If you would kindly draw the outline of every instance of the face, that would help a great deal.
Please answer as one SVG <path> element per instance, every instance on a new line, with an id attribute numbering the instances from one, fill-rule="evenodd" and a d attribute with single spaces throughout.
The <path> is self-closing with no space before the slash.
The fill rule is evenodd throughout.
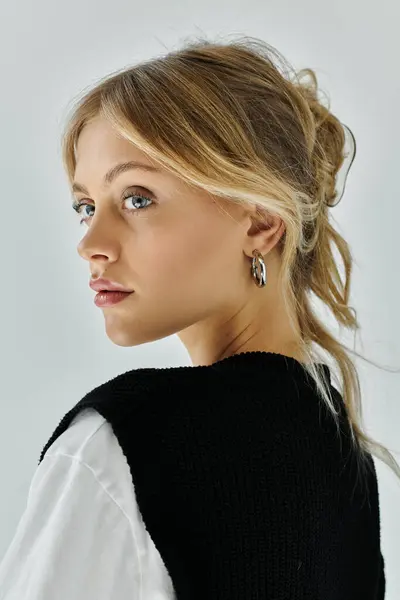
<path id="1" fill-rule="evenodd" d="M 88 193 L 75 192 L 75 200 L 84 203 L 77 218 L 78 223 L 82 219 L 83 237 L 78 246 L 79 255 L 88 261 L 92 276 L 110 278 L 135 292 L 113 306 L 98 308 L 103 312 L 107 334 L 114 343 L 121 346 L 133 346 L 153 341 L 178 333 L 190 352 L 201 337 L 193 334 L 208 330 L 204 337 L 216 336 L 219 323 L 224 323 L 246 299 L 246 295 L 257 290 L 250 276 L 251 262 L 251 250 L 245 256 L 244 243 L 250 223 L 247 213 L 242 207 L 214 198 L 203 190 L 191 187 L 177 177 L 169 173 L 116 133 L 106 120 L 98 118 L 83 129 L 77 143 L 77 162 L 74 181 L 86 187 Z M 120 174 L 107 186 L 102 183 L 106 172 L 117 164 L 125 161 L 135 161 L 160 168 L 158 172 L 132 169 Z"/>

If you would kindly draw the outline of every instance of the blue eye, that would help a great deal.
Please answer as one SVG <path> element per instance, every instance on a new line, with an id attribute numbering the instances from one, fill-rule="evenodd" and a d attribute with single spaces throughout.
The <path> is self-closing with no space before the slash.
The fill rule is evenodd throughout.
<path id="1" fill-rule="evenodd" d="M 131 198 L 140 199 L 141 201 L 145 201 L 150 204 L 132 209 L 125 209 L 129 212 L 136 212 L 143 211 L 150 207 L 154 203 L 152 199 L 142 194 L 133 194 L 131 190 L 123 195 L 122 200 L 125 200 Z M 82 200 L 73 203 L 72 207 L 80 216 L 82 213 L 82 207 L 88 206 L 93 209 L 94 207 L 92 204 Z M 81 219 L 79 224 L 82 224 L 94 215 L 87 215 L 85 218 Z M 135 200 L 134 204 L 138 204 L 138 200 Z"/>

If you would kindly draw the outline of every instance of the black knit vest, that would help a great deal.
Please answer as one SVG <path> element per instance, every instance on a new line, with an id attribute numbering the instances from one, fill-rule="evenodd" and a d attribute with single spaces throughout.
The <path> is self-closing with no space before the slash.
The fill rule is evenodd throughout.
<path id="1" fill-rule="evenodd" d="M 169 572 L 178 600 L 383 600 L 385 592 L 384 562 L 380 547 L 380 523 L 378 489 L 375 467 L 371 455 L 367 454 L 367 470 L 360 469 L 358 455 L 350 441 L 350 431 L 342 396 L 332 384 L 327 364 L 317 363 L 327 381 L 338 416 L 339 428 L 311 379 L 297 360 L 280 354 L 258 351 L 232 355 L 211 365 L 162 368 L 140 368 L 123 373 L 90 391 L 64 416 L 42 451 L 39 464 L 52 443 L 67 429 L 75 416 L 86 407 L 94 408 L 110 423 L 129 465 L 138 505 L 145 525 Z"/>

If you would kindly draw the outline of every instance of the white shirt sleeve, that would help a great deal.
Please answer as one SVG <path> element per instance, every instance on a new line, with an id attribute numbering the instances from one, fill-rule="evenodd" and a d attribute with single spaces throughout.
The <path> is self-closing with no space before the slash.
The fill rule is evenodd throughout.
<path id="1" fill-rule="evenodd" d="M 35 473 L 30 486 L 26 508 L 21 518 L 13 540 L 0 565 L 0 600 L 138 600 L 142 593 L 142 576 L 133 527 L 125 514 L 96 477 L 90 466 L 75 457 L 60 453 L 46 454 Z"/>

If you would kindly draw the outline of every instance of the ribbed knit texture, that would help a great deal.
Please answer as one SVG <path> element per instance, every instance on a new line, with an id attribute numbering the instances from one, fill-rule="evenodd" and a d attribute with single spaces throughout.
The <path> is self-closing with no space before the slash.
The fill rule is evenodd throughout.
<path id="1" fill-rule="evenodd" d="M 66 430 L 77 413 L 87 407 L 95 408 L 111 425 L 129 465 L 138 504 L 144 523 L 160 554 L 170 575 L 179 600 L 383 600 L 385 592 L 384 563 L 380 547 L 380 521 L 378 491 L 375 467 L 371 456 L 365 477 L 360 476 L 352 447 L 343 398 L 332 384 L 329 366 L 318 363 L 329 382 L 335 405 L 340 411 L 340 436 L 328 410 L 316 393 L 315 384 L 296 359 L 279 354 L 257 351 L 234 355 L 207 366 L 160 368 L 140 368 L 123 373 L 90 391 L 65 415 L 42 451 L 39 463 L 54 440 Z"/>

